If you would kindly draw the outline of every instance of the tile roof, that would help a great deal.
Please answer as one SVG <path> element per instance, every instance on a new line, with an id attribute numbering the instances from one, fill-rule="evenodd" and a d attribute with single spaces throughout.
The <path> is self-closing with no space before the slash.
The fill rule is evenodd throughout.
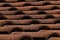
<path id="1" fill-rule="evenodd" d="M 0 40 L 60 40 L 60 0 L 0 0 Z"/>

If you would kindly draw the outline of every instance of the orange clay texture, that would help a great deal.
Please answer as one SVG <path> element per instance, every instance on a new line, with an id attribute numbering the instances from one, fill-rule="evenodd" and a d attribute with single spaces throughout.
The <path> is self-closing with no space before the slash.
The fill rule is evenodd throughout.
<path id="1" fill-rule="evenodd" d="M 60 40 L 60 0 L 0 0 L 0 40 Z"/>

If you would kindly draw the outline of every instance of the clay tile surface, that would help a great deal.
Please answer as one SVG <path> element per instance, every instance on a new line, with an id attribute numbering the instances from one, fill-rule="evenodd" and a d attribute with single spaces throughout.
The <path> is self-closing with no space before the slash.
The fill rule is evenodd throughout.
<path id="1" fill-rule="evenodd" d="M 0 0 L 0 40 L 60 40 L 60 0 Z"/>

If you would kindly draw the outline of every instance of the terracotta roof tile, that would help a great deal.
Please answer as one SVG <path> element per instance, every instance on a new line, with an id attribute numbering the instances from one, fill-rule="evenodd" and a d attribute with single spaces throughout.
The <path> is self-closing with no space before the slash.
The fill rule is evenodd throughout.
<path id="1" fill-rule="evenodd" d="M 0 0 L 0 40 L 60 40 L 60 0 Z"/>

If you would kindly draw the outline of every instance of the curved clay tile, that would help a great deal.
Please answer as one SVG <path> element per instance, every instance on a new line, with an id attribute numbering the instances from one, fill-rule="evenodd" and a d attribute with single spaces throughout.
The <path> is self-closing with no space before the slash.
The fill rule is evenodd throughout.
<path id="1" fill-rule="evenodd" d="M 36 14 L 48 14 L 44 11 L 40 11 Z"/>
<path id="2" fill-rule="evenodd" d="M 29 10 L 39 10 L 39 8 L 35 7 L 34 7 Z"/>
<path id="3" fill-rule="evenodd" d="M 13 14 L 15 15 L 20 15 L 25 14 L 25 13 L 21 11 L 18 11 Z"/>
<path id="4" fill-rule="evenodd" d="M 51 5 L 51 3 L 49 2 L 45 2 L 41 5 L 45 5 L 43 6 L 47 5 Z"/>
<path id="5" fill-rule="evenodd" d="M 7 10 L 11 11 L 15 11 L 18 10 L 17 8 L 13 7 Z"/>
<path id="6" fill-rule="evenodd" d="M 8 4 L 4 4 L 0 7 L 12 7 L 12 5 Z"/>
<path id="7" fill-rule="evenodd" d="M 56 18 L 52 15 L 48 15 L 45 17 L 45 19 L 49 19 Z"/>
<path id="8" fill-rule="evenodd" d="M 24 16 L 20 19 L 32 19 L 32 17 L 28 16 Z"/>
<path id="9" fill-rule="evenodd" d="M 29 3 L 25 3 L 25 4 L 22 5 L 24 6 L 33 6 Z"/>

